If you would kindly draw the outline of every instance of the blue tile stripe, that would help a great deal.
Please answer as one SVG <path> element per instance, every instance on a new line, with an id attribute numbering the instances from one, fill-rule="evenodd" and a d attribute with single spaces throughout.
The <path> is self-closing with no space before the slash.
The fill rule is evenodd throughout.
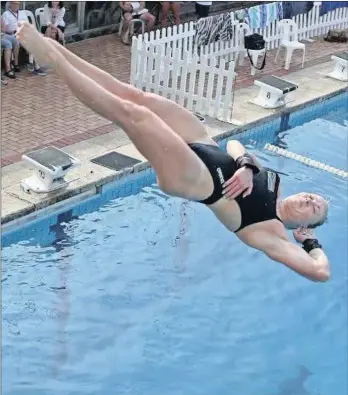
<path id="1" fill-rule="evenodd" d="M 63 232 L 59 227 L 60 222 L 65 222 L 89 213 L 96 211 L 110 201 L 119 198 L 125 197 L 139 193 L 143 187 L 155 184 L 156 178 L 153 169 L 147 168 L 146 170 L 131 174 L 126 177 L 102 186 L 100 192 L 77 204 L 62 208 L 55 213 L 48 216 L 42 216 L 18 229 L 15 229 L 2 234 L 2 249 L 19 242 L 28 240 L 35 243 L 46 244 L 51 244 L 55 239 L 58 232 Z M 228 140 L 232 138 L 237 139 L 247 146 L 251 144 L 258 148 L 263 147 L 266 143 L 277 144 L 277 136 L 279 133 L 311 121 L 317 118 L 322 117 L 334 111 L 347 111 L 348 105 L 348 93 L 344 93 L 291 113 L 284 112 L 281 116 L 269 122 L 259 125 L 239 134 L 224 139 L 219 142 L 220 147 L 225 149 Z"/>

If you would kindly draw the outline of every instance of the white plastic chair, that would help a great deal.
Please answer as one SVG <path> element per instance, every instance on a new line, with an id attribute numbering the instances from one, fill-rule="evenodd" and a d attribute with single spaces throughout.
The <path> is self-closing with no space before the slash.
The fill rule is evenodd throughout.
<path id="1" fill-rule="evenodd" d="M 278 58 L 281 48 L 285 48 L 286 52 L 285 61 L 285 68 L 287 71 L 290 67 L 292 56 L 294 50 L 298 49 L 303 51 L 302 66 L 303 69 L 305 58 L 305 44 L 299 42 L 298 37 L 298 28 L 296 22 L 290 19 L 284 19 L 278 22 L 278 27 L 281 39 L 280 40 L 280 44 L 275 59 L 275 63 L 277 63 Z"/>
<path id="2" fill-rule="evenodd" d="M 144 36 L 145 28 L 145 22 L 141 19 L 132 19 L 129 24 L 130 34 L 131 35 L 133 34 L 134 30 L 134 25 L 137 23 L 141 23 L 142 36 L 143 34 Z M 119 33 L 118 31 L 119 36 L 121 36 L 125 19 L 124 18 L 123 14 L 122 13 L 119 27 Z M 134 16 L 137 13 L 133 13 Z"/>
<path id="3" fill-rule="evenodd" d="M 35 17 L 37 26 L 39 30 L 40 31 L 41 31 L 42 21 L 44 10 L 44 8 L 39 8 L 35 10 Z"/>
<path id="4" fill-rule="evenodd" d="M 244 23 L 237 23 L 236 26 L 236 33 L 238 42 L 238 46 L 239 50 L 238 49 L 239 64 L 241 67 L 244 63 L 245 55 L 246 51 L 244 41 L 244 37 L 247 35 L 252 34 L 252 32 L 248 24 Z M 265 48 L 261 50 L 250 50 L 248 51 L 254 65 L 257 65 L 259 56 L 265 56 L 265 52 L 266 50 Z M 255 69 L 252 65 L 251 67 L 251 75 L 255 75 L 257 69 Z"/>
<path id="5" fill-rule="evenodd" d="M 36 20 L 33 13 L 31 11 L 27 10 L 25 10 L 25 13 L 27 17 L 29 23 L 34 25 L 37 29 L 38 27 L 38 26 L 36 22 Z"/>
<path id="6" fill-rule="evenodd" d="M 29 10 L 25 10 L 25 12 L 28 22 L 33 25 L 37 28 L 38 28 L 38 26 L 35 19 L 34 14 Z M 34 57 L 30 52 L 29 54 L 29 63 L 32 64 L 34 63 Z"/>

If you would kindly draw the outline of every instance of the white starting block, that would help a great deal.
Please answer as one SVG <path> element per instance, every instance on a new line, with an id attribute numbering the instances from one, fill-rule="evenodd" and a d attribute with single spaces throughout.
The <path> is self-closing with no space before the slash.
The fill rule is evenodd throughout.
<path id="1" fill-rule="evenodd" d="M 331 73 L 328 74 L 328 77 L 344 82 L 348 82 L 348 52 L 347 51 L 333 56 L 330 58 L 336 62 L 334 69 Z"/>
<path id="2" fill-rule="evenodd" d="M 258 97 L 250 101 L 250 102 L 263 108 L 270 109 L 274 109 L 286 105 L 285 95 L 289 93 L 298 89 L 298 85 L 295 84 L 275 76 L 265 76 L 259 80 L 255 80 L 254 84 L 260 87 L 260 91 Z"/>
<path id="3" fill-rule="evenodd" d="M 68 171 L 77 166 L 80 165 L 80 161 L 68 154 L 54 147 L 48 147 L 43 149 L 42 149 L 23 155 L 22 159 L 30 163 L 30 165 L 34 167 L 34 174 L 30 177 L 22 181 L 21 188 L 24 192 L 29 193 L 32 191 L 38 193 L 49 193 L 65 187 L 69 184 L 64 178 Z"/>

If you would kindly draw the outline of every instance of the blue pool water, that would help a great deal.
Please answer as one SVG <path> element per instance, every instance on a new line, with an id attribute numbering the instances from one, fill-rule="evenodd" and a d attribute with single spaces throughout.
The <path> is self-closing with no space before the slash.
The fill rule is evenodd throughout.
<path id="1" fill-rule="evenodd" d="M 265 142 L 270 142 L 347 171 L 347 96 L 341 96 L 263 125 L 238 136 L 264 163 L 283 173 L 282 190 L 284 195 L 304 191 L 319 193 L 331 199 L 328 223 L 316 231 L 332 264 L 332 280 L 324 284 L 314 284 L 241 244 L 202 205 L 167 197 L 154 186 L 145 186 L 154 180 L 150 169 L 123 182 L 105 186 L 102 193 L 75 207 L 68 207 L 48 218 L 42 218 L 2 237 L 3 359 L 3 395 L 93 395 L 97 394 L 170 395 L 347 395 L 347 390 L 347 183 L 336 176 L 262 150 Z"/>

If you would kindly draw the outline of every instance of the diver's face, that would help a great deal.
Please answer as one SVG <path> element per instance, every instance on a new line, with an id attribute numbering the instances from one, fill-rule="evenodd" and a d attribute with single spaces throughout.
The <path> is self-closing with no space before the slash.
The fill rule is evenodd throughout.
<path id="1" fill-rule="evenodd" d="M 310 226 L 319 222 L 326 216 L 328 205 L 327 201 L 319 195 L 307 193 L 298 193 L 300 194 L 293 195 L 283 200 L 286 205 L 287 211 L 289 217 L 288 220 L 296 226 Z"/>

